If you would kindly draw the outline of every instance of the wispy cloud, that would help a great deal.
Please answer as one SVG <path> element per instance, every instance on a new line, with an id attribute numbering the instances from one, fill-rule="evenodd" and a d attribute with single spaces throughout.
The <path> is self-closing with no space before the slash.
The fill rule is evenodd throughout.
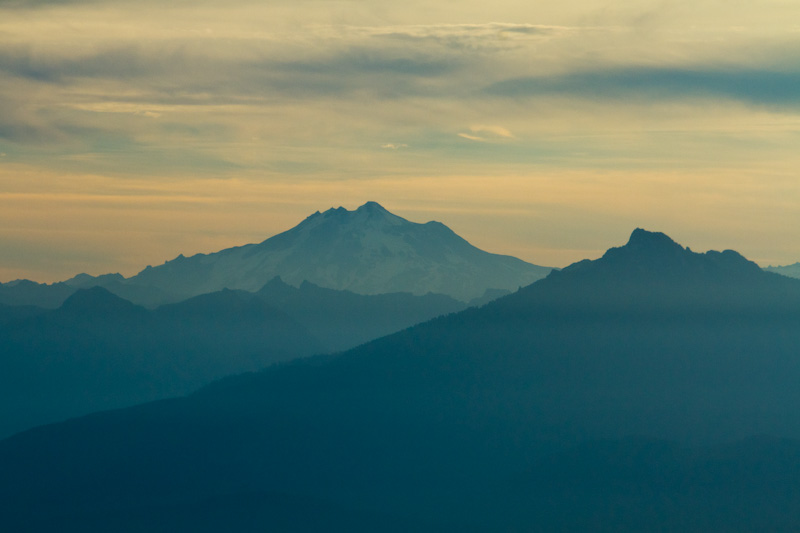
<path id="1" fill-rule="evenodd" d="M 481 24 L 444 24 L 393 26 L 360 27 L 348 28 L 349 31 L 362 35 L 398 41 L 415 42 L 429 42 L 455 49 L 470 49 L 474 50 L 511 47 L 522 41 L 537 40 L 556 37 L 578 29 L 569 27 L 529 24 L 492 22 Z"/>
<path id="2" fill-rule="evenodd" d="M 104 78 L 131 79 L 147 75 L 163 74 L 176 63 L 186 61 L 187 57 L 168 53 L 161 49 L 156 53 L 148 53 L 133 45 L 113 47 L 81 54 L 50 51 L 36 53 L 31 47 L 8 47 L 0 49 L 0 71 L 9 76 L 15 76 L 47 83 L 57 83 L 76 78 Z"/>
<path id="3" fill-rule="evenodd" d="M 465 133 L 461 132 L 463 133 L 458 133 L 458 136 L 463 138 L 469 140 L 480 142 L 485 142 L 486 139 L 485 139 L 481 137 Z"/>
<path id="4" fill-rule="evenodd" d="M 728 98 L 754 104 L 769 106 L 797 106 L 800 102 L 800 71 L 782 71 L 739 68 L 724 69 L 709 66 L 689 68 L 629 67 L 570 73 L 560 76 L 515 78 L 495 83 L 487 88 L 487 94 L 515 98 L 559 94 L 591 99 L 623 100 L 633 98 L 656 100 L 669 100 L 693 98 L 706 99 Z"/>
<path id="5" fill-rule="evenodd" d="M 469 128 L 470 133 L 460 132 L 458 136 L 472 141 L 485 142 L 514 139 L 515 137 L 507 128 L 496 125 L 474 125 Z"/>

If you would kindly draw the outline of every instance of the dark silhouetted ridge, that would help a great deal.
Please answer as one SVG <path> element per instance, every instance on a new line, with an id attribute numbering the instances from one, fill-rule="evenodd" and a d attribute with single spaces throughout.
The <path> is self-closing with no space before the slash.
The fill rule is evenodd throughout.
<path id="1" fill-rule="evenodd" d="M 637 230 L 626 245 L 609 250 L 601 259 L 581 262 L 482 307 L 446 315 L 327 358 L 308 359 L 218 381 L 186 397 L 95 415 L 19 434 L 0 443 L 0 529 L 37 521 L 42 531 L 63 530 L 66 519 L 76 518 L 79 531 L 118 531 L 119 517 L 140 513 L 161 522 L 177 513 L 154 514 L 179 502 L 210 512 L 231 509 L 219 501 L 244 501 L 240 493 L 292 494 L 309 501 L 330 501 L 347 508 L 436 525 L 435 531 L 800 531 L 800 460 L 800 282 L 760 271 L 735 251 L 694 253 L 661 234 Z M 257 500 L 235 511 L 237 517 L 256 517 L 266 504 Z M 343 296 L 329 293 L 333 309 L 344 309 Z M 329 531 L 352 531 L 336 521 L 324 524 Z M 267 518 L 260 530 L 282 530 Z M 306 284 L 297 294 L 319 291 Z M 319 299 L 311 306 L 297 308 L 310 315 Z M 173 530 L 199 530 L 194 523 Z"/>
<path id="2" fill-rule="evenodd" d="M 636 228 L 632 233 L 626 245 L 627 248 L 652 249 L 660 249 L 665 250 L 672 249 L 683 250 L 684 248 L 662 232 L 653 232 L 645 230 L 641 228 Z"/>
<path id="3" fill-rule="evenodd" d="M 598 260 L 583 260 L 551 274 L 554 279 L 566 279 L 574 276 L 585 277 L 597 283 L 603 279 L 616 278 L 620 281 L 635 282 L 649 281 L 659 284 L 669 281 L 684 283 L 693 283 L 701 281 L 720 282 L 743 281 L 749 279 L 762 280 L 766 278 L 757 264 L 746 259 L 738 253 L 731 250 L 696 253 L 682 246 L 663 233 L 636 229 L 625 246 L 610 249 Z"/>
<path id="4" fill-rule="evenodd" d="M 87 289 L 80 289 L 66 299 L 60 308 L 60 311 L 65 313 L 94 314 L 101 316 L 105 316 L 123 313 L 130 313 L 142 308 L 118 296 L 99 286 L 95 286 Z"/>

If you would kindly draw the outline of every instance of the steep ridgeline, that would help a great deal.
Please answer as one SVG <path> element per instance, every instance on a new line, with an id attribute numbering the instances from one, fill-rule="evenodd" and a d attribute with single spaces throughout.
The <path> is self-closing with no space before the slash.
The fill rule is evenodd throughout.
<path id="1" fill-rule="evenodd" d="M 787 531 L 800 529 L 800 412 L 800 281 L 765 272 L 733 251 L 693 253 L 662 234 L 636 230 L 626 245 L 609 250 L 600 260 L 580 262 L 488 305 L 435 319 L 328 359 L 308 359 L 217 382 L 185 398 L 96 415 L 19 434 L 0 443 L 0 525 L 10 530 L 51 530 L 57 527 L 86 531 L 221 530 L 235 519 L 241 531 L 315 531 L 308 517 L 325 516 L 327 531 L 383 530 L 388 522 L 403 530 L 464 531 Z"/>
<path id="2" fill-rule="evenodd" d="M 181 256 L 158 267 L 150 267 L 129 279 L 130 283 L 188 296 L 229 288 L 256 291 L 277 275 L 295 287 L 306 281 L 322 287 L 368 294 L 407 292 L 420 295 L 430 292 L 448 295 L 465 302 L 482 296 L 487 289 L 515 290 L 545 276 L 552 269 L 533 265 L 512 257 L 493 254 L 475 248 L 439 222 L 414 223 L 392 214 L 375 202 L 368 202 L 354 211 L 339 208 L 313 214 L 296 227 L 260 243 L 233 248 L 206 255 Z"/>

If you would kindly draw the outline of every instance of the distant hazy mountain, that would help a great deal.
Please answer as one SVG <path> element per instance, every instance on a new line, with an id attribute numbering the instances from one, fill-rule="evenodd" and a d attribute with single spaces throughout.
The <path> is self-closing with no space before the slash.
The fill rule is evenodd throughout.
<path id="1" fill-rule="evenodd" d="M 466 301 L 482 296 L 487 289 L 515 290 L 545 276 L 552 269 L 533 265 L 512 257 L 493 254 L 479 250 L 438 222 L 414 223 L 392 214 L 374 202 L 368 202 L 354 211 L 339 208 L 313 214 L 294 228 L 260 243 L 233 248 L 206 255 L 200 254 L 188 258 L 181 256 L 160 266 L 146 268 L 128 282 L 188 296 L 229 288 L 256 291 L 276 276 L 296 287 L 306 280 L 319 286 L 365 294 L 408 292 L 419 295 L 430 292 L 444 294 Z"/>
<path id="2" fill-rule="evenodd" d="M 387 517 L 398 517 L 406 529 L 441 531 L 795 531 L 800 529 L 800 411 L 800 281 L 764 272 L 734 251 L 693 253 L 662 234 L 636 230 L 626 245 L 609 250 L 601 259 L 576 264 L 490 304 L 439 318 L 332 357 L 309 359 L 217 382 L 185 398 L 100 414 L 27 432 L 0 443 L 0 525 L 12 530 L 50 530 L 67 526 L 82 531 L 224 530 L 226 512 L 243 530 L 314 531 L 304 517 L 319 511 L 328 518 L 326 531 L 350 531 L 357 511 L 360 531 L 381 530 Z"/>
<path id="3" fill-rule="evenodd" d="M 319 287 L 305 280 L 299 288 L 288 285 L 276 277 L 255 293 L 270 305 L 284 312 L 303 325 L 323 344 L 326 352 L 344 350 L 442 315 L 463 310 L 467 305 L 441 293 L 418 296 L 407 293 L 396 293 L 368 295 Z"/>
<path id="4" fill-rule="evenodd" d="M 69 296 L 75 292 L 75 288 L 71 287 L 64 283 L 46 284 L 42 284 L 28 280 L 17 280 L 6 283 L 0 283 L 0 304 L 14 306 L 29 305 L 45 308 L 53 309 L 60 306 Z"/>
<path id="5" fill-rule="evenodd" d="M 17 280 L 0 285 L 0 304 L 15 306 L 29 305 L 49 309 L 54 309 L 62 305 L 64 301 L 78 290 L 96 287 L 101 287 L 120 297 L 142 306 L 153 308 L 164 303 L 180 301 L 184 299 L 174 293 L 156 288 L 139 285 L 126 279 L 119 274 L 108 274 L 96 277 L 86 274 L 80 274 L 66 281 L 49 284 L 36 282 L 28 280 Z"/>
<path id="6" fill-rule="evenodd" d="M 64 284 L 75 289 L 101 287 L 122 298 L 145 307 L 153 308 L 165 303 L 173 303 L 184 299 L 172 291 L 141 284 L 125 278 L 119 273 L 96 276 L 85 274 L 80 274 L 64 282 Z"/>
<path id="7" fill-rule="evenodd" d="M 800 262 L 791 265 L 781 266 L 769 266 L 764 268 L 764 270 L 775 273 L 780 274 L 784 276 L 795 278 L 800 278 Z"/>

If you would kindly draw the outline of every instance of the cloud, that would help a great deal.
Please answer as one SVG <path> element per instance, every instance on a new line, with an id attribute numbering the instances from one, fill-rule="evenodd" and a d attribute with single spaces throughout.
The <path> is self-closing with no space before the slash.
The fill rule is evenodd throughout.
<path id="1" fill-rule="evenodd" d="M 507 47 L 516 42 L 535 39 L 552 38 L 575 30 L 567 27 L 516 23 L 491 22 L 478 24 L 444 24 L 370 27 L 352 28 L 352 30 L 363 35 L 401 41 L 424 41 L 433 42 L 447 47 L 461 49 L 477 49 Z"/>
<path id="2" fill-rule="evenodd" d="M 435 77 L 450 72 L 458 66 L 458 61 L 450 57 L 435 57 L 429 54 L 412 50 L 403 50 L 385 49 L 360 46 L 353 46 L 346 49 L 322 55 L 316 58 L 282 62 L 268 59 L 260 63 L 253 63 L 256 67 L 275 68 L 287 73 L 336 75 L 341 78 L 353 73 L 383 75 L 401 75 L 415 77 Z"/>
<path id="3" fill-rule="evenodd" d="M 112 99 L 121 102 L 146 102 L 152 104 L 219 104 L 268 99 L 277 96 L 300 98 L 354 94 L 393 98 L 404 95 L 430 94 L 437 86 L 431 86 L 424 80 L 444 77 L 462 67 L 464 61 L 454 57 L 437 57 L 424 51 L 349 45 L 312 54 L 295 51 L 294 57 L 285 58 L 263 43 L 235 42 L 218 43 L 202 40 L 198 42 L 153 41 L 140 44 L 118 44 L 107 47 L 100 43 L 87 49 L 35 49 L 31 46 L 0 46 L 0 77 L 19 79 L 60 88 L 83 88 L 100 101 Z M 94 81 L 110 82 L 118 86 L 105 85 L 102 90 L 86 85 Z"/>
<path id="4" fill-rule="evenodd" d="M 510 139 L 514 139 L 515 137 L 507 128 L 496 125 L 474 125 L 469 127 L 470 133 L 459 133 L 458 136 L 469 140 L 481 142 L 497 141 Z"/>
<path id="5" fill-rule="evenodd" d="M 80 52 L 58 51 L 35 51 L 30 47 L 16 46 L 0 48 L 0 73 L 45 83 L 61 83 L 70 79 L 81 78 L 130 79 L 149 75 L 164 74 L 177 63 L 185 63 L 188 58 L 182 55 L 176 56 L 163 49 L 148 52 L 134 45 L 123 45 L 97 51 Z"/>
<path id="6" fill-rule="evenodd" d="M 744 68 L 727 70 L 713 67 L 680 68 L 670 67 L 628 67 L 603 70 L 570 73 L 558 76 L 513 78 L 490 85 L 486 90 L 489 95 L 520 98 L 544 95 L 566 95 L 590 99 L 623 100 L 632 98 L 668 100 L 694 98 L 723 98 L 737 100 L 751 104 L 782 107 L 787 106 L 796 107 L 800 102 L 800 71 L 785 71 Z"/>
<path id="7" fill-rule="evenodd" d="M 509 130 L 504 127 L 496 125 L 478 125 L 474 126 L 471 126 L 470 129 L 473 133 L 482 133 L 482 132 L 494 135 L 495 136 L 505 138 L 514 138 L 514 136 Z"/>
<path id="8" fill-rule="evenodd" d="M 395 150 L 402 149 L 404 148 L 408 148 L 409 146 L 408 144 L 400 143 L 402 144 L 392 143 L 387 143 L 380 146 L 384 149 Z"/>

